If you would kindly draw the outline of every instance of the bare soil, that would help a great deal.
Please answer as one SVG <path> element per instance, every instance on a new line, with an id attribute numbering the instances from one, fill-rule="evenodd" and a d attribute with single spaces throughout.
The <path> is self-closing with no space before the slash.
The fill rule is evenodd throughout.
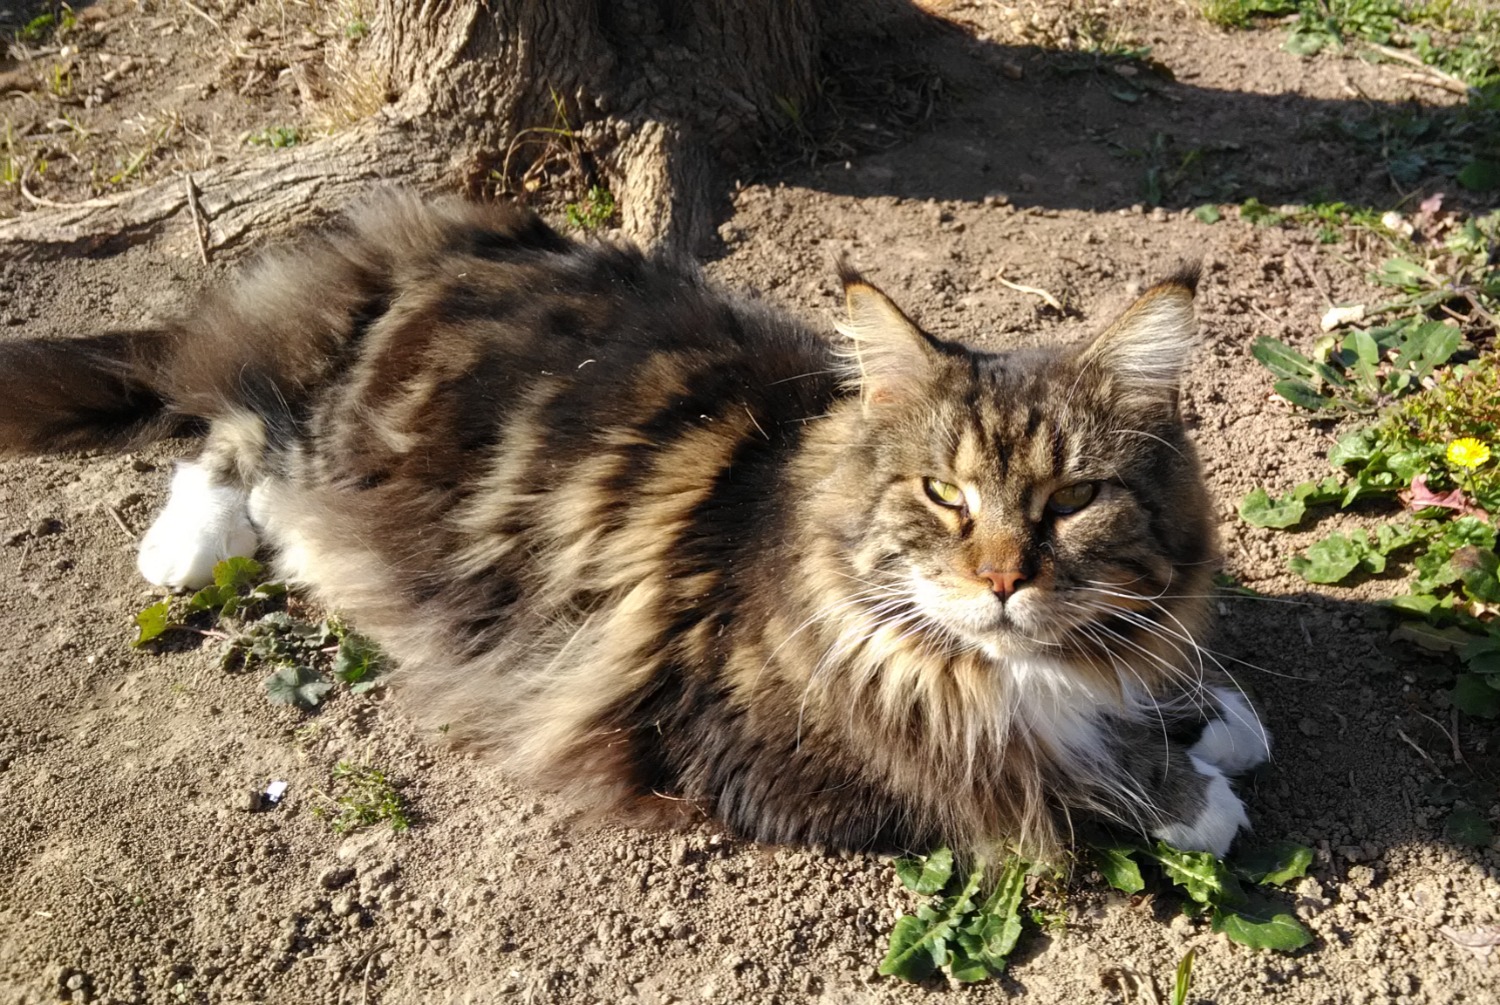
<path id="1" fill-rule="evenodd" d="M 365 1003 L 616 1002 L 907 1002 L 942 997 L 1051 1003 L 1142 1001 L 1141 979 L 1166 987 L 1179 957 L 1196 948 L 1194 1002 L 1476 1003 L 1497 1001 L 1496 959 L 1454 941 L 1500 925 L 1500 851 L 1452 845 L 1442 829 L 1455 804 L 1498 818 L 1494 727 L 1448 709 L 1449 659 L 1389 641 L 1389 617 L 1368 602 L 1400 587 L 1381 579 L 1335 595 L 1312 591 L 1286 571 L 1285 556 L 1312 538 L 1251 529 L 1236 518 L 1236 501 L 1256 484 L 1279 488 L 1323 472 L 1336 425 L 1312 422 L 1275 398 L 1248 348 L 1262 334 L 1309 346 L 1329 303 L 1376 299 L 1365 275 L 1380 248 L 1358 235 L 1325 245 L 1309 227 L 1255 227 L 1230 209 L 1212 226 L 1188 212 L 1201 203 L 1342 201 L 1384 208 L 1443 188 L 1436 176 L 1395 188 L 1389 145 L 1361 143 L 1339 124 L 1414 121 L 1460 99 L 1403 66 L 1330 53 L 1308 61 L 1281 51 L 1282 32 L 1221 33 L 1177 0 L 1104 4 L 931 3 L 961 29 L 921 43 L 911 61 L 941 79 L 946 100 L 919 131 L 846 161 L 806 157 L 738 187 L 710 274 L 827 325 L 836 305 L 830 256 L 843 249 L 934 331 L 996 346 L 1075 340 L 1096 329 L 1138 288 L 1184 260 L 1201 260 L 1204 346 L 1185 398 L 1220 513 L 1227 571 L 1261 597 L 1224 596 L 1214 649 L 1263 707 L 1276 738 L 1274 764 L 1242 784 L 1258 836 L 1299 840 L 1317 849 L 1312 873 L 1286 897 L 1317 938 L 1297 955 L 1258 954 L 1232 944 L 1165 898 L 1122 898 L 1080 866 L 1066 891 L 1063 930 L 1031 931 L 1004 978 L 962 991 L 879 978 L 875 971 L 893 918 L 914 906 L 883 859 L 733 842 L 706 825 L 678 834 L 579 824 L 558 797 L 525 790 L 407 721 L 402 695 L 336 696 L 314 715 L 268 704 L 258 676 L 221 670 L 215 641 L 184 638 L 156 653 L 131 649 L 132 615 L 155 597 L 133 570 L 134 541 L 161 504 L 169 466 L 193 445 L 173 442 L 135 455 L 0 461 L 0 1001 Z M 341 96 L 318 84 L 358 35 L 356 5 L 113 0 L 80 8 L 77 27 L 0 62 L 0 151 L 27 165 L 26 183 L 0 186 L 0 215 L 111 195 L 225 158 L 282 155 L 243 136 L 292 125 L 311 143 Z M 186 213 L 149 239 L 107 251 L 26 259 L 0 249 L 0 336 L 67 335 L 133 323 L 172 309 L 243 257 L 240 248 L 218 249 L 205 268 Z M 338 760 L 377 764 L 400 782 L 418 820 L 405 834 L 374 827 L 340 838 L 321 816 Z M 40 10 L 23 0 L 4 0 L 0 27 L 10 32 Z M 291 783 L 280 806 L 250 809 L 272 779 Z M 1098 54 L 1143 45 L 1159 69 Z M 1063 311 L 998 279 L 1052 293 Z M 66 63 L 67 92 L 47 87 Z"/>

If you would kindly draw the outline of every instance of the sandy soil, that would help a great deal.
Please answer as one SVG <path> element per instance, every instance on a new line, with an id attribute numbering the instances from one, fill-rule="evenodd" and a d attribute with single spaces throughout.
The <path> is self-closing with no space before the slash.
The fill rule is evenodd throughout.
<path id="1" fill-rule="evenodd" d="M 913 906 L 884 860 L 740 844 L 706 827 L 664 834 L 577 825 L 558 798 L 524 790 L 408 723 L 399 697 L 339 695 L 313 715 L 267 704 L 257 675 L 224 672 L 213 643 L 179 642 L 158 653 L 131 650 L 131 615 L 153 598 L 132 567 L 133 543 L 159 505 L 178 442 L 126 457 L 55 457 L 0 465 L 0 1002 L 782 1002 L 906 1002 L 941 997 L 1062 1003 L 1126 1001 L 1117 972 L 1167 977 L 1187 948 L 1198 950 L 1194 1002 L 1494 1003 L 1498 966 L 1448 937 L 1500 923 L 1500 852 L 1446 843 L 1442 824 L 1456 804 L 1498 817 L 1494 729 L 1446 708 L 1447 662 L 1388 641 L 1389 618 L 1368 602 L 1399 587 L 1381 579 L 1337 595 L 1312 592 L 1286 571 L 1285 556 L 1312 536 L 1275 534 L 1240 524 L 1234 506 L 1245 490 L 1320 475 L 1335 426 L 1310 422 L 1275 399 L 1248 346 L 1265 333 L 1307 346 L 1328 303 L 1371 299 L 1365 266 L 1379 250 L 1354 242 L 1321 245 L 1310 229 L 1199 222 L 1187 210 L 1204 202 L 1337 200 L 1386 207 L 1400 200 L 1378 146 L 1345 138 L 1338 124 L 1408 118 L 1455 99 L 1393 67 L 1330 54 L 1308 62 L 1280 50 L 1280 32 L 1221 34 L 1173 0 L 1102 6 L 941 4 L 965 32 L 927 42 L 912 61 L 941 75 L 947 97 L 935 121 L 885 151 L 785 170 L 739 187 L 710 273 L 827 325 L 835 304 L 830 255 L 843 249 L 933 330 L 996 346 L 1076 339 L 1100 325 L 1137 288 L 1187 258 L 1205 264 L 1200 311 L 1207 339 L 1185 399 L 1222 520 L 1227 571 L 1265 597 L 1224 596 L 1215 648 L 1264 708 L 1277 739 L 1274 764 L 1243 786 L 1257 833 L 1317 848 L 1316 865 L 1289 897 L 1317 940 L 1295 956 L 1257 954 L 1231 944 L 1164 898 L 1122 899 L 1081 868 L 1067 890 L 1065 931 L 1031 932 L 1005 978 L 961 991 L 878 978 L 875 970 L 892 919 Z M 116 3 L 84 8 L 70 45 L 1 64 L 0 115 L 23 151 L 54 145 L 51 170 L 27 184 L 34 198 L 70 202 L 245 152 L 244 132 L 318 121 L 293 65 L 348 43 L 321 12 L 275 4 Z M 186 219 L 149 241 L 105 255 L 0 261 L 0 337 L 70 334 L 136 322 L 172 308 L 234 264 L 227 252 L 203 268 Z M 418 820 L 404 835 L 375 827 L 340 839 L 318 815 L 340 759 L 377 764 L 401 782 Z M 1147 45 L 1166 74 L 1078 55 L 1090 45 Z M 172 123 L 128 177 L 112 184 L 88 163 L 129 164 L 162 121 Z M 281 806 L 252 812 L 250 796 L 275 778 L 291 783 Z M 35 83 L 66 61 L 74 90 L 62 97 Z M 996 281 L 1001 276 L 1059 296 L 1063 313 Z M 0 211 L 33 211 L 15 185 L 6 185 Z M 0 17 L 23 24 L 36 10 L 13 3 Z"/>

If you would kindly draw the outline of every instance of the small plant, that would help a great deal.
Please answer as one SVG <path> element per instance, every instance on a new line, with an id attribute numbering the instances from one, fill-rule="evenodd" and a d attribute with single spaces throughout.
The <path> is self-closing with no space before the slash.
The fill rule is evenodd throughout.
<path id="1" fill-rule="evenodd" d="M 261 582 L 265 567 L 252 558 L 232 557 L 214 565 L 212 584 L 198 591 L 185 600 L 169 597 L 142 610 L 134 617 L 138 632 L 132 645 L 138 647 L 159 637 L 169 630 L 187 627 L 188 621 L 195 615 L 209 615 L 213 620 L 237 618 L 249 613 L 262 610 L 285 595 L 285 586 L 279 583 Z"/>
<path id="2" fill-rule="evenodd" d="M 939 970 L 946 970 L 956 981 L 969 983 L 1002 973 L 1022 931 L 1020 908 L 1031 864 L 1013 855 L 1002 862 L 989 895 L 979 897 L 988 869 L 982 859 L 966 872 L 954 870 L 954 854 L 945 847 L 924 856 L 897 860 L 896 870 L 904 886 L 916 893 L 932 898 L 914 914 L 900 917 L 891 934 L 888 950 L 878 972 L 912 981 L 920 980 Z"/>
<path id="3" fill-rule="evenodd" d="M 76 16 L 71 8 L 63 6 L 58 13 L 47 12 L 39 15 L 17 30 L 15 37 L 17 42 L 25 44 L 44 44 L 74 28 L 76 24 Z"/>
<path id="4" fill-rule="evenodd" d="M 328 819 L 334 832 L 342 835 L 365 827 L 383 823 L 388 824 L 392 831 L 399 833 L 410 829 L 411 821 L 405 801 L 393 783 L 382 770 L 366 765 L 356 765 L 342 759 L 333 767 L 334 786 L 341 791 L 331 799 L 338 809 L 336 814 L 323 807 L 314 808 L 314 814 Z"/>
<path id="5" fill-rule="evenodd" d="M 245 140 L 251 145 L 264 146 L 274 149 L 282 149 L 296 146 L 302 139 L 301 131 L 297 127 L 291 126 L 276 126 L 250 134 Z"/>
<path id="6" fill-rule="evenodd" d="M 952 851 L 941 847 L 928 855 L 897 860 L 896 871 L 904 887 L 931 899 L 914 914 L 901 917 L 893 929 L 879 973 L 916 981 L 944 969 L 952 979 L 966 984 L 1001 974 L 1023 931 L 1021 908 L 1034 867 L 1017 856 L 1006 857 L 992 876 L 985 861 L 979 860 L 968 871 L 956 870 Z M 1312 860 L 1312 850 L 1288 841 L 1250 852 L 1227 864 L 1210 853 L 1181 851 L 1159 842 L 1151 846 L 1135 843 L 1100 844 L 1091 849 L 1094 865 L 1109 884 L 1130 896 L 1148 888 L 1141 861 L 1151 864 L 1186 895 L 1189 911 L 1210 915 L 1212 929 L 1247 947 L 1290 952 L 1308 945 L 1312 936 L 1290 911 L 1245 884 L 1274 887 L 1303 876 Z M 1185 996 L 1192 964 L 1189 958 L 1178 968 L 1177 985 Z M 1057 912 L 1032 911 L 1030 917 L 1038 927 L 1050 927 Z"/>
<path id="7" fill-rule="evenodd" d="M 1192 970 L 1196 954 L 1195 950 L 1190 949 L 1181 959 L 1175 971 L 1173 989 L 1169 1001 L 1169 1005 L 1186 1005 L 1188 994 L 1190 990 Z"/>
<path id="8" fill-rule="evenodd" d="M 389 664 L 374 643 L 334 617 L 317 623 L 293 617 L 283 610 L 266 611 L 286 595 L 284 584 L 261 582 L 264 569 L 256 560 L 237 556 L 216 564 L 213 583 L 186 599 L 169 597 L 144 609 L 134 617 L 138 631 L 134 646 L 140 646 L 178 628 L 228 640 L 220 662 L 226 668 L 268 668 L 273 672 L 263 681 L 269 701 L 308 710 L 319 705 L 334 688 L 324 669 L 356 695 L 384 685 Z M 226 634 L 222 627 L 226 621 L 233 630 Z M 199 629 L 194 623 L 221 627 Z"/>
<path id="9" fill-rule="evenodd" d="M 590 187 L 585 198 L 579 202 L 569 203 L 565 206 L 565 218 L 570 227 L 587 232 L 603 228 L 612 220 L 616 212 L 616 205 L 613 195 L 608 189 L 596 185 Z"/>

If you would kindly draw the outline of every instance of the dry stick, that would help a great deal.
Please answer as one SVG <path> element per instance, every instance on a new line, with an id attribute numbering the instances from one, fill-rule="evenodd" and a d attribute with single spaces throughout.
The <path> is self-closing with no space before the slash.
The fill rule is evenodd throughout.
<path id="1" fill-rule="evenodd" d="M 190 172 L 184 172 L 184 179 L 188 205 L 192 219 L 194 233 L 196 237 L 202 263 L 206 266 L 209 264 L 209 249 L 206 236 L 207 226 L 198 198 L 197 189 Z"/>
<path id="2" fill-rule="evenodd" d="M 115 506 L 109 505 L 106 510 L 120 528 L 125 534 L 128 540 L 132 541 L 136 541 L 136 535 Z"/>
<path id="3" fill-rule="evenodd" d="M 1002 272 L 996 275 L 997 282 L 1016 291 L 1038 297 L 1060 313 L 1064 312 L 1063 306 L 1051 293 L 1042 289 L 1014 283 L 1006 279 Z"/>
<path id="4" fill-rule="evenodd" d="M 1432 758 L 1428 755 L 1426 751 L 1422 748 L 1401 729 L 1397 728 L 1397 736 L 1410 746 L 1426 761 L 1431 762 Z"/>
<path id="5" fill-rule="evenodd" d="M 1397 78 L 1409 82 L 1437 88 L 1462 95 L 1466 95 L 1470 89 L 1465 85 L 1438 78 L 1425 74 L 1407 71 L 1396 74 Z"/>
<path id="6" fill-rule="evenodd" d="M 74 203 L 62 203 L 37 196 L 30 191 L 26 183 L 31 169 L 29 163 L 23 171 L 18 185 L 24 198 L 33 205 L 44 208 L 61 209 L 88 209 L 113 207 L 133 197 L 136 193 L 123 193 L 117 196 L 96 198 Z"/>
<path id="7" fill-rule="evenodd" d="M 1388 58 L 1407 63 L 1418 68 L 1424 73 L 1444 83 L 1449 89 L 1458 88 L 1457 93 L 1466 94 L 1478 91 L 1459 78 L 1423 62 L 1418 58 L 1400 50 L 1375 43 L 1366 43 L 1373 49 Z"/>
<path id="8" fill-rule="evenodd" d="M 1327 305 L 1332 308 L 1335 304 L 1328 288 L 1300 256 L 1293 252 L 1290 256 L 1303 274 L 1319 291 L 1323 296 Z"/>
<path id="9" fill-rule="evenodd" d="M 205 20 L 221 33 L 225 31 L 222 24 L 210 14 L 189 0 L 181 0 L 186 6 Z"/>

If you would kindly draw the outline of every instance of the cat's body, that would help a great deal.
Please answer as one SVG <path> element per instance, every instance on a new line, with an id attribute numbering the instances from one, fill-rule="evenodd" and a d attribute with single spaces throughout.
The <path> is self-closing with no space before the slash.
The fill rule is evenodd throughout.
<path id="1" fill-rule="evenodd" d="M 185 586 L 204 579 L 214 560 L 267 543 L 282 572 L 346 614 L 397 658 L 412 711 L 500 754 L 511 768 L 593 805 L 702 810 L 755 840 L 905 849 L 947 840 L 973 849 L 1017 840 L 1036 853 L 1054 849 L 1072 813 L 1111 819 L 1184 846 L 1223 852 L 1246 817 L 1224 776 L 1264 761 L 1267 740 L 1248 704 L 1206 672 L 1192 639 L 1204 630 L 1214 554 L 1207 499 L 1176 412 L 1177 378 L 1195 341 L 1189 280 L 1159 285 L 1086 350 L 978 354 L 920 333 L 873 287 L 846 275 L 852 354 L 771 311 L 725 299 L 686 272 L 627 249 L 577 246 L 528 216 L 387 197 L 364 209 L 348 230 L 267 259 L 189 318 L 159 330 L 0 346 L 0 447 L 16 452 L 116 444 L 159 436 L 181 415 L 209 420 L 204 455 L 177 471 L 168 505 L 141 545 L 140 568 L 156 584 Z"/>

